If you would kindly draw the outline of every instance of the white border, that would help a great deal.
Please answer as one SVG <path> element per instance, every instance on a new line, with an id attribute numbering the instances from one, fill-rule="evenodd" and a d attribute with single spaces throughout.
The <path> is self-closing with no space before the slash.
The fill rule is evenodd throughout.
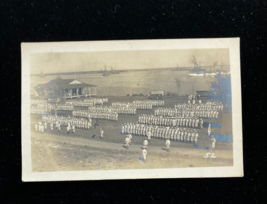
<path id="1" fill-rule="evenodd" d="M 77 180 L 92 180 L 125 179 L 172 178 L 189 178 L 212 177 L 242 177 L 243 175 L 242 124 L 241 97 L 240 62 L 240 38 L 218 38 L 216 39 L 177 39 L 155 40 L 132 40 L 110 41 L 63 42 L 41 43 L 21 43 L 22 57 L 22 96 L 21 112 L 22 116 L 21 120 L 22 130 L 22 181 L 54 181 Z M 56 52 L 78 52 L 101 51 L 141 50 L 162 50 L 185 49 L 213 49 L 216 48 L 229 48 L 230 52 L 230 59 L 232 91 L 233 125 L 233 153 L 234 165 L 231 167 L 217 167 L 195 168 L 158 169 L 118 170 L 81 171 L 57 172 L 32 172 L 31 159 L 30 113 L 30 55 L 33 53 Z"/>

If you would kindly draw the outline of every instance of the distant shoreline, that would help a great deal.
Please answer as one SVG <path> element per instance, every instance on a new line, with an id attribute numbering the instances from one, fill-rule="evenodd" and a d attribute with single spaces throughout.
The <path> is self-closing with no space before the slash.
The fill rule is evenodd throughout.
<path id="1" fill-rule="evenodd" d="M 178 67 L 174 67 L 170 68 L 154 68 L 142 69 L 138 69 L 120 70 L 113 70 L 116 72 L 128 72 L 145 71 L 149 71 L 164 70 L 181 71 L 189 71 L 193 69 L 193 67 L 182 67 L 176 68 Z M 101 72 L 101 70 L 99 71 L 87 71 L 69 72 L 52 73 L 34 74 L 29 75 L 32 76 L 45 76 L 62 75 L 67 75 L 84 74 L 94 74 L 98 73 L 100 74 L 104 73 L 103 69 Z M 108 72 L 110 74 L 116 74 L 109 71 L 105 71 Z M 204 68 L 210 68 L 210 66 L 206 66 L 208 67 L 201 67 Z M 229 67 L 229 65 L 224 65 L 224 67 Z"/>

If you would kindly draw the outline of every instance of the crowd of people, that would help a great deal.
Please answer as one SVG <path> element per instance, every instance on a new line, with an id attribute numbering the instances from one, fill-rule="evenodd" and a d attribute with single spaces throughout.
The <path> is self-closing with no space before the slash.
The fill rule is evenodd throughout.
<path id="1" fill-rule="evenodd" d="M 83 100 L 86 102 L 91 102 L 95 105 L 103 105 L 104 103 L 108 103 L 108 98 L 87 98 Z"/>
<path id="2" fill-rule="evenodd" d="M 222 111 L 223 109 L 223 104 L 219 102 L 208 102 L 204 104 L 191 104 L 181 103 L 175 104 L 175 108 L 178 109 L 184 109 L 201 110 L 211 110 Z"/>
<path id="3" fill-rule="evenodd" d="M 122 129 L 121 133 L 124 134 L 131 134 L 139 136 L 148 137 L 148 140 L 151 136 L 153 138 L 166 140 L 168 139 L 170 140 L 184 142 L 197 143 L 198 139 L 198 132 L 194 129 L 189 129 L 177 127 L 166 127 L 149 125 L 129 123 L 124 123 L 126 124 L 122 124 Z"/>
<path id="4" fill-rule="evenodd" d="M 132 102 L 134 103 L 132 104 L 149 104 L 153 106 L 164 106 L 164 101 L 162 100 L 137 100 Z"/>
<path id="5" fill-rule="evenodd" d="M 57 110 L 67 110 L 71 111 L 74 110 L 74 106 L 70 104 L 61 104 L 57 105 Z"/>
<path id="6" fill-rule="evenodd" d="M 60 129 L 61 126 L 70 127 L 74 128 L 85 129 L 90 129 L 92 125 L 92 120 L 90 119 L 87 120 L 83 118 L 68 117 L 51 115 L 43 115 L 42 118 L 42 123 L 50 126 L 50 129 L 53 130 L 53 126 L 54 126 Z"/>
<path id="7" fill-rule="evenodd" d="M 124 114 L 136 114 L 136 109 L 129 107 L 124 107 L 118 108 L 110 106 L 104 106 L 102 107 L 90 107 L 88 108 L 89 112 L 107 113 L 111 113 Z"/>
<path id="8" fill-rule="evenodd" d="M 189 107 L 179 108 L 176 105 L 176 108 L 161 108 L 155 109 L 154 114 L 158 116 L 162 116 L 177 117 L 193 117 L 212 118 L 218 118 L 220 112 L 215 109 L 209 108 L 211 109 L 198 109 Z"/>
<path id="9" fill-rule="evenodd" d="M 93 110 L 74 110 L 72 113 L 73 116 L 78 117 L 84 117 L 92 119 L 104 119 L 108 120 L 117 121 L 118 119 L 118 113 L 114 112 L 100 112 Z"/>
<path id="10" fill-rule="evenodd" d="M 40 115 L 47 114 L 51 111 L 50 110 L 39 108 L 30 108 L 30 113 L 33 114 Z"/>
<path id="11" fill-rule="evenodd" d="M 167 126 L 176 127 L 174 126 L 180 127 L 199 128 L 203 129 L 203 123 L 204 123 L 202 118 L 192 117 L 167 117 L 151 115 L 145 114 L 141 114 L 143 115 L 139 115 L 138 120 L 139 123 L 146 124 L 156 125 L 163 126 Z"/>
<path id="12" fill-rule="evenodd" d="M 35 105 L 41 104 L 45 104 L 48 102 L 46 100 L 42 99 L 31 99 L 30 102 L 32 104 L 37 104 Z"/>
<path id="13" fill-rule="evenodd" d="M 66 105 L 67 104 L 71 106 L 78 106 L 85 107 L 94 106 L 94 105 L 93 101 L 86 101 L 76 100 L 72 100 L 70 101 L 66 101 Z"/>
<path id="14" fill-rule="evenodd" d="M 143 103 L 145 104 L 138 103 L 134 104 L 135 103 L 128 103 L 118 102 L 114 102 L 116 103 L 112 103 L 112 107 L 121 109 L 124 108 L 138 109 L 142 109 L 144 110 L 146 109 L 150 109 L 151 111 L 152 107 L 152 104 L 147 104 Z"/>
<path id="15" fill-rule="evenodd" d="M 43 109 L 52 110 L 53 108 L 52 104 L 46 103 L 41 103 L 37 105 L 37 108 Z"/>

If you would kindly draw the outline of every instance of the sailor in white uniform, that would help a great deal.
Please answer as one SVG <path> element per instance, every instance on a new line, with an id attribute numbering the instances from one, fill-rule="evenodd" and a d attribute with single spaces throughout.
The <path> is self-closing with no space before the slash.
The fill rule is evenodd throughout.
<path id="1" fill-rule="evenodd" d="M 38 126 L 36 122 L 35 127 L 35 131 L 38 132 Z"/>
<path id="2" fill-rule="evenodd" d="M 143 142 L 143 149 L 146 149 L 148 144 L 148 141 L 145 139 Z"/>
<path id="3" fill-rule="evenodd" d="M 211 131 L 211 124 L 209 122 L 208 131 L 208 137 L 210 135 Z"/>
<path id="4" fill-rule="evenodd" d="M 146 162 L 146 160 L 147 150 L 145 149 L 144 148 L 142 152 L 144 161 Z"/>
<path id="5" fill-rule="evenodd" d="M 102 128 L 100 130 L 100 138 L 104 138 L 103 137 L 104 132 Z"/>
<path id="6" fill-rule="evenodd" d="M 170 145 L 171 143 L 169 139 L 167 139 L 165 144 L 167 148 L 168 153 L 170 150 Z"/>

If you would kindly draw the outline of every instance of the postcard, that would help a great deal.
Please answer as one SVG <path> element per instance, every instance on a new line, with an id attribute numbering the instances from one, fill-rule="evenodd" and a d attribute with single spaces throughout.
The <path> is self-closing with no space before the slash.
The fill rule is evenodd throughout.
<path id="1" fill-rule="evenodd" d="M 22 180 L 26 182 L 37 181 L 99 180 L 120 179 L 181 178 L 243 177 L 243 155 L 240 62 L 240 38 L 215 38 L 213 39 L 184 39 L 138 40 L 32 43 L 21 43 L 22 69 L 22 102 L 21 106 L 22 142 Z"/>

